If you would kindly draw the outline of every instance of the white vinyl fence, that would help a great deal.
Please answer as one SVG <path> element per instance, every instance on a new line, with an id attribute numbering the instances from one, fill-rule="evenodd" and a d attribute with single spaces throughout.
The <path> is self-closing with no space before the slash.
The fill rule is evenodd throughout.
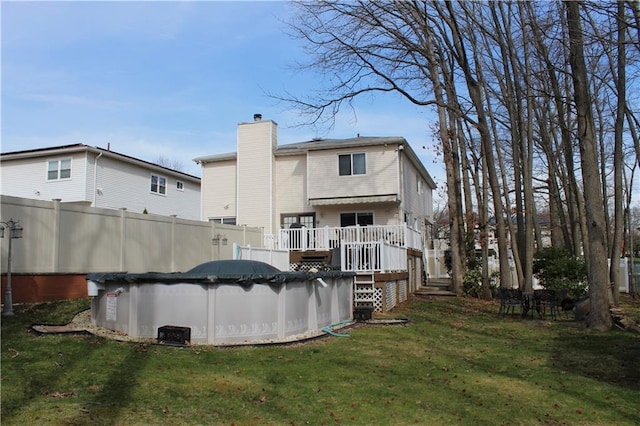
<path id="1" fill-rule="evenodd" d="M 283 271 L 288 271 L 290 259 L 289 256 L 289 251 L 285 250 L 278 250 L 266 248 L 257 248 L 249 246 L 244 247 L 234 243 L 234 259 L 243 259 L 260 261 L 271 265 Z"/>
<path id="2" fill-rule="evenodd" d="M 125 271 L 134 273 L 149 272 L 184 272 L 203 262 L 219 259 L 232 259 L 233 243 L 260 246 L 263 240 L 263 231 L 259 228 L 243 227 L 148 214 L 133 213 L 123 209 L 118 210 L 88 207 L 83 205 L 0 196 L 2 222 L 12 219 L 19 222 L 23 229 L 23 238 L 12 240 L 12 272 L 33 274 L 106 272 Z M 7 260 L 7 238 L 0 239 L 1 255 L 0 262 L 2 273 L 6 272 Z"/>

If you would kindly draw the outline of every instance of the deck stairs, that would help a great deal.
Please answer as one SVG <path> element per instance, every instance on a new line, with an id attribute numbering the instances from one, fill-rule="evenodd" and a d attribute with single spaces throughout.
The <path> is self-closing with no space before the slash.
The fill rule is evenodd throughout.
<path id="1" fill-rule="evenodd" d="M 354 308 L 365 307 L 375 308 L 376 296 L 374 273 L 360 273 L 355 276 L 354 287 Z"/>
<path id="2" fill-rule="evenodd" d="M 425 285 L 419 287 L 414 293 L 414 295 L 419 296 L 434 296 L 455 297 L 457 293 L 450 291 L 451 285 L 451 278 L 430 278 Z"/>

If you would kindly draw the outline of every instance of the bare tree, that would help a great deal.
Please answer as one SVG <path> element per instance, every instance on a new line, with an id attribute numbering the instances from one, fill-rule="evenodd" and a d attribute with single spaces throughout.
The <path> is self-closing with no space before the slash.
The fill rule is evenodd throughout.
<path id="1" fill-rule="evenodd" d="M 591 108 L 592 104 L 588 84 L 588 74 L 584 57 L 584 40 L 580 15 L 580 3 L 573 1 L 565 1 L 570 45 L 570 62 L 574 87 L 578 129 L 577 137 L 580 144 L 583 181 L 584 185 L 586 214 L 588 226 L 588 270 L 591 307 L 589 322 L 592 328 L 607 330 L 612 327 L 612 319 L 609 311 L 610 303 L 610 292 L 606 243 L 606 227 L 598 163 L 598 157 L 596 145 L 595 125 Z"/>
<path id="2" fill-rule="evenodd" d="M 162 167 L 181 172 L 184 172 L 185 168 L 184 164 L 181 160 L 175 159 L 159 155 L 153 162 L 153 163 Z"/>
<path id="3" fill-rule="evenodd" d="M 305 66 L 322 74 L 328 83 L 325 89 L 306 97 L 288 94 L 276 97 L 292 102 L 312 123 L 331 122 L 337 112 L 362 95 L 396 92 L 415 105 L 432 108 L 437 112 L 437 134 L 447 173 L 447 201 L 453 263 L 454 289 L 460 289 L 465 264 L 464 241 L 478 226 L 481 243 L 491 216 L 496 220 L 501 285 L 511 287 L 510 253 L 515 262 L 519 288 L 531 289 L 533 251 L 544 244 L 537 211 L 549 215 L 552 244 L 566 246 L 576 255 L 583 253 L 588 260 L 590 292 L 595 313 L 589 325 L 603 329 L 608 328 L 609 284 L 606 262 L 607 252 L 616 257 L 615 247 L 620 244 L 620 193 L 640 158 L 639 120 L 634 104 L 625 99 L 629 80 L 629 55 L 622 46 L 638 46 L 639 22 L 638 1 L 607 2 L 602 6 L 577 2 L 447 2 L 437 1 L 371 2 L 359 0 L 351 2 L 327 1 L 298 3 L 300 13 L 290 22 L 293 33 L 305 40 L 313 59 Z M 616 206 L 610 220 L 605 206 L 612 186 Z M 627 144 L 627 151 L 638 153 L 630 160 L 620 154 Z M 616 280 L 614 267 L 610 279 Z M 628 49 L 639 55 L 640 49 Z M 584 29 L 581 20 L 590 24 Z"/>

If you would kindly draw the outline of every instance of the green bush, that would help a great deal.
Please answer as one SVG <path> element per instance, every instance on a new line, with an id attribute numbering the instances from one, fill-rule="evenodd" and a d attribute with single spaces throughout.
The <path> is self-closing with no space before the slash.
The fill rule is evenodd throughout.
<path id="1" fill-rule="evenodd" d="M 534 255 L 533 269 L 533 273 L 544 288 L 559 291 L 566 291 L 567 296 L 576 300 L 587 296 L 587 280 L 586 265 L 583 258 L 574 256 L 567 250 L 563 248 L 552 247 L 548 247 L 541 250 Z"/>
<path id="2" fill-rule="evenodd" d="M 482 289 L 482 270 L 481 267 L 469 270 L 465 273 L 463 280 L 463 295 L 472 297 L 482 298 L 483 294 Z M 491 274 L 489 278 L 489 284 L 492 297 L 496 297 L 498 286 L 497 281 L 500 273 L 496 271 Z"/>

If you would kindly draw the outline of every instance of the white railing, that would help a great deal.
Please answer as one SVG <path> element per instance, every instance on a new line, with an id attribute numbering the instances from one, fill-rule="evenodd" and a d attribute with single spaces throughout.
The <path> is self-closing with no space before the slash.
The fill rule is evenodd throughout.
<path id="1" fill-rule="evenodd" d="M 345 240 L 341 246 L 341 270 L 345 271 L 364 272 L 385 272 L 406 270 L 407 266 L 407 248 L 396 245 L 390 244 L 384 241 L 372 242 L 346 242 Z"/>
<path id="2" fill-rule="evenodd" d="M 244 247 L 234 243 L 233 255 L 233 259 L 241 259 L 261 261 L 269 264 L 283 271 L 289 271 L 289 251 L 285 250 L 278 250 L 266 248 L 255 248 L 250 246 Z"/>
<path id="3" fill-rule="evenodd" d="M 277 244 L 272 246 L 289 250 L 329 250 L 340 246 L 340 241 L 351 242 L 361 242 L 366 243 L 383 241 L 391 245 L 421 249 L 423 245 L 422 233 L 404 225 L 378 225 L 343 227 L 304 228 L 281 229 L 274 238 L 265 237 L 265 245 L 270 247 L 271 240 Z"/>

